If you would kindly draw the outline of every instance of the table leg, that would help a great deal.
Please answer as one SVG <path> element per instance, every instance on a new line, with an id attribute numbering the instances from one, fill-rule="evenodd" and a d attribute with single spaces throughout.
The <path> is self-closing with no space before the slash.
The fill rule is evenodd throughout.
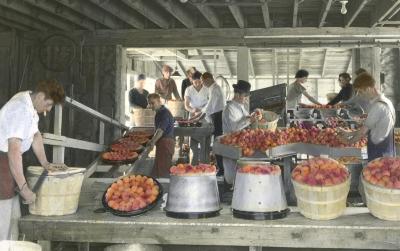
<path id="1" fill-rule="evenodd" d="M 285 191 L 286 197 L 289 203 L 290 204 L 295 203 L 296 199 L 295 198 L 294 192 L 293 185 L 291 181 L 291 172 L 293 164 L 292 160 L 292 156 L 288 156 L 283 158 L 284 174 L 283 180 L 284 182 Z"/>

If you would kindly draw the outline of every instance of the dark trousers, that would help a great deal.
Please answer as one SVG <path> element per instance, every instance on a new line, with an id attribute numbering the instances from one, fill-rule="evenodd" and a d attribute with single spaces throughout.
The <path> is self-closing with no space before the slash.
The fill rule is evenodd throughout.
<path id="1" fill-rule="evenodd" d="M 220 111 L 210 115 L 211 118 L 213 123 L 214 129 L 213 136 L 214 134 L 214 139 L 215 141 L 216 137 L 220 136 L 223 134 L 222 125 L 222 111 Z M 219 170 L 219 172 L 217 173 L 222 174 L 223 172 L 223 160 L 222 156 L 218 155 L 216 155 L 217 166 Z"/>

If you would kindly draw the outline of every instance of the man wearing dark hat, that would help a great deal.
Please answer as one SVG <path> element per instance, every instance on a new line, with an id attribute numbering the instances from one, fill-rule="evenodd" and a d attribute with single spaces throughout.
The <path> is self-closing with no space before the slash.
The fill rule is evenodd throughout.
<path id="1" fill-rule="evenodd" d="M 245 106 L 245 104 L 249 97 L 251 85 L 246 81 L 240 80 L 235 84 L 233 85 L 234 91 L 234 96 L 232 100 L 228 101 L 223 111 L 222 117 L 223 127 L 223 134 L 241 130 L 247 127 L 256 120 L 256 116 L 255 112 L 250 115 Z M 236 170 L 236 160 L 229 159 L 224 157 L 223 159 L 224 173 L 224 177 L 226 182 L 231 185 L 234 181 Z"/>
<path id="2" fill-rule="evenodd" d="M 146 76 L 143 74 L 139 74 L 137 78 L 136 87 L 137 88 L 132 88 L 129 93 L 129 98 L 130 106 L 135 107 L 139 107 L 144 109 L 147 108 L 148 104 L 147 97 L 150 93 L 146 90 L 144 88 L 146 81 Z"/>
<path id="3" fill-rule="evenodd" d="M 159 94 L 162 99 L 163 99 L 164 103 L 172 99 L 172 94 L 173 94 L 176 100 L 181 100 L 175 81 L 171 78 L 171 74 L 173 70 L 170 66 L 166 65 L 164 65 L 162 69 L 162 73 L 163 77 L 159 79 L 156 80 L 155 87 L 155 93 Z"/>

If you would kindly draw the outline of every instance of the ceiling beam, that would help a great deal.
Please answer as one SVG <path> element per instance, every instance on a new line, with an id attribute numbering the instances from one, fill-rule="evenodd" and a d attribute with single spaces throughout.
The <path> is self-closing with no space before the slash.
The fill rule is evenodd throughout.
<path id="1" fill-rule="evenodd" d="M 61 0 L 54 0 L 61 4 L 77 12 L 106 27 L 112 29 L 116 29 L 121 28 L 119 24 L 116 22 L 114 17 L 108 15 L 103 11 L 93 8 L 89 5 L 88 5 L 86 1 L 81 1 Z"/>
<path id="2" fill-rule="evenodd" d="M 146 5 L 144 0 L 122 0 L 123 4 L 124 3 L 131 8 L 138 12 L 142 15 L 161 28 L 166 29 L 169 27 L 169 20 L 162 15 L 162 13 L 157 10 Z"/>
<path id="3" fill-rule="evenodd" d="M 197 9 L 198 9 L 211 25 L 214 28 L 219 28 L 220 26 L 220 22 L 218 17 L 214 10 L 213 11 L 212 7 L 202 4 L 196 4 Z"/>
<path id="4" fill-rule="evenodd" d="M 14 29 L 22 31 L 26 31 L 30 30 L 29 27 L 28 27 L 24 25 L 19 24 L 15 22 L 7 20 L 2 18 L 3 17 L 1 14 L 0 20 L 0 24 L 3 24 L 1 25 L 6 26 L 12 29 Z"/>
<path id="5" fill-rule="evenodd" d="M 187 56 L 187 59 L 183 59 L 175 56 L 165 56 L 153 55 L 152 56 L 151 60 L 160 61 L 173 61 L 177 58 L 182 61 L 190 61 L 209 60 L 214 60 L 214 56 L 212 55 L 204 55 L 200 56 L 198 55 L 193 55 Z M 138 56 L 137 53 L 129 53 L 128 51 L 127 55 L 131 57 L 136 57 Z M 215 60 L 222 60 L 223 57 L 221 57 L 218 55 L 217 54 Z M 139 59 L 143 61 L 148 61 L 147 59 L 143 58 Z M 146 53 L 149 55 L 151 55 L 152 54 Z M 142 53 L 141 53 L 141 54 L 145 55 Z"/>
<path id="6" fill-rule="evenodd" d="M 370 0 L 351 0 L 347 5 L 347 7 L 348 11 L 344 18 L 345 22 L 344 27 L 347 28 L 351 26 L 351 25 L 362 10 L 365 6 Z"/>
<path id="7" fill-rule="evenodd" d="M 240 11 L 240 7 L 236 5 L 229 5 L 228 7 L 234 18 L 239 27 L 243 29 L 245 25 L 244 22 L 244 17 L 241 10 Z"/>
<path id="8" fill-rule="evenodd" d="M 4 7 L 8 8 L 20 13 L 31 17 L 58 29 L 66 31 L 70 31 L 73 30 L 73 26 L 66 22 L 62 20 L 53 17 L 45 12 L 35 9 L 21 1 L 0 0 L 0 5 Z"/>
<path id="9" fill-rule="evenodd" d="M 173 50 L 174 49 L 168 49 L 169 52 L 174 55 L 174 57 L 178 58 L 182 60 L 188 60 L 188 55 L 184 53 L 177 49 Z"/>
<path id="10" fill-rule="evenodd" d="M 182 5 L 170 0 L 166 1 L 167 0 L 156 0 L 156 2 L 164 8 L 173 16 L 177 19 L 186 27 L 190 29 L 194 28 L 195 26 L 194 22 L 192 18 L 188 13 L 182 6 Z"/>
<path id="11" fill-rule="evenodd" d="M 113 4 L 113 1 L 95 0 L 90 0 L 90 3 L 91 2 L 114 16 L 124 22 L 128 24 L 132 27 L 139 29 L 144 29 L 145 27 L 144 22 L 135 15 L 131 14 L 133 13 L 128 13 L 125 9 L 117 7 L 117 6 Z"/>
<path id="12" fill-rule="evenodd" d="M 373 17 L 371 21 L 371 27 L 376 27 L 379 23 L 380 22 L 384 20 L 386 16 L 388 16 L 392 11 L 396 9 L 396 8 L 400 3 L 400 1 L 398 0 L 394 1 L 390 0 L 385 0 L 387 1 L 380 1 L 380 3 L 375 10 Z"/>
<path id="13" fill-rule="evenodd" d="M 139 49 L 135 49 L 135 51 L 148 57 L 152 59 L 152 61 L 164 61 L 159 57 L 157 57 L 150 54 Z"/>
<path id="14" fill-rule="evenodd" d="M 226 65 L 226 69 L 227 69 L 230 76 L 233 76 L 233 74 L 230 63 L 229 63 L 226 52 L 223 48 L 222 51 L 222 53 L 224 61 Z"/>
<path id="15" fill-rule="evenodd" d="M 44 2 L 45 1 L 29 0 L 24 0 L 24 2 L 26 2 L 42 10 L 62 18 L 67 20 L 82 28 L 90 30 L 94 30 L 96 29 L 96 25 L 93 21 L 88 19 L 89 18 L 84 18 L 80 17 L 72 11 L 57 3 L 52 1 L 48 1 Z"/>
<path id="16" fill-rule="evenodd" d="M 269 11 L 268 2 L 267 0 L 263 0 L 261 1 L 262 3 L 261 8 L 262 10 L 263 18 L 265 26 L 266 29 L 267 27 L 267 29 L 271 27 L 270 15 Z"/>
<path id="17" fill-rule="evenodd" d="M 16 24 L 20 24 L 26 26 L 26 27 L 30 27 L 34 30 L 43 31 L 49 30 L 49 26 L 46 25 L 41 22 L 36 20 L 32 17 L 29 17 L 25 15 L 23 15 L 18 12 L 13 13 L 1 6 L 0 7 L 0 17 Z"/>
<path id="18" fill-rule="evenodd" d="M 299 3 L 300 0 L 293 0 L 293 18 L 292 27 L 297 27 L 298 23 L 297 24 L 298 19 L 298 15 Z"/>
<path id="19" fill-rule="evenodd" d="M 210 71 L 205 61 L 206 60 L 200 60 L 201 63 L 204 69 L 204 71 L 210 72 Z M 202 56 L 202 52 L 198 49 L 195 49 L 196 53 L 200 56 Z"/>
<path id="20" fill-rule="evenodd" d="M 351 53 L 350 56 L 349 60 L 347 64 L 346 71 L 348 74 L 351 70 L 352 66 L 353 53 Z"/>
<path id="21" fill-rule="evenodd" d="M 251 52 L 251 49 L 249 49 L 248 52 L 249 56 L 248 54 L 249 60 L 249 67 L 251 75 L 251 76 L 255 77 L 256 76 L 255 72 L 254 65 Z"/>
<path id="22" fill-rule="evenodd" d="M 301 69 L 302 65 L 302 56 L 303 52 L 301 47 L 299 50 L 299 56 L 298 67 L 296 68 Z"/>
<path id="23" fill-rule="evenodd" d="M 182 76 L 186 76 L 187 78 L 186 70 L 184 66 L 181 61 L 178 60 L 177 63 L 183 74 Z"/>
<path id="24" fill-rule="evenodd" d="M 332 4 L 333 0 L 325 0 L 325 3 L 323 5 L 322 12 L 320 18 L 318 27 L 320 28 L 324 26 L 326 22 L 327 21 L 325 21 Z"/>
<path id="25" fill-rule="evenodd" d="M 324 51 L 323 60 L 321 74 L 321 78 L 323 78 L 325 74 L 325 73 L 327 58 L 328 49 L 325 49 Z"/>

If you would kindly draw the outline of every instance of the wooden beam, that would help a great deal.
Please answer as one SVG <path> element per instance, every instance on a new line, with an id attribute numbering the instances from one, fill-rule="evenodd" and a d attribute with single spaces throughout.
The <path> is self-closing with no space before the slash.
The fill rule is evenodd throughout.
<path id="1" fill-rule="evenodd" d="M 392 11 L 396 9 L 396 8 L 400 3 L 400 1 L 398 0 L 394 1 L 390 0 L 385 0 L 387 1 L 380 1 L 380 4 L 378 4 L 376 9 L 375 10 L 373 17 L 371 21 L 371 27 L 376 27 L 379 23 L 380 22 L 384 20 L 386 16 L 388 16 Z"/>
<path id="2" fill-rule="evenodd" d="M 347 7 L 348 11 L 344 18 L 345 22 L 345 23 L 344 27 L 347 28 L 351 26 L 351 25 L 362 10 L 365 6 L 370 0 L 351 0 L 347 5 Z"/>
<path id="3" fill-rule="evenodd" d="M 163 16 L 157 9 L 150 7 L 145 4 L 148 1 L 140 0 L 122 0 L 122 2 L 126 4 L 128 6 L 141 14 L 155 24 L 161 28 L 166 29 L 169 27 L 169 23 L 168 19 Z"/>
<path id="4" fill-rule="evenodd" d="M 174 49 L 168 49 L 169 52 L 174 55 L 174 57 L 178 58 L 182 60 L 188 60 L 188 55 L 184 53 L 177 49 L 173 50 Z M 162 55 L 160 58 L 163 60 L 163 59 Z"/>
<path id="5" fill-rule="evenodd" d="M 104 12 L 92 7 L 88 5 L 86 1 L 81 1 L 61 0 L 54 0 L 61 4 L 85 16 L 86 16 L 96 22 L 103 25 L 108 28 L 115 29 L 121 28 L 120 27 L 120 25 L 116 23 L 114 17 L 111 17 Z"/>
<path id="6" fill-rule="evenodd" d="M 73 26 L 66 22 L 62 20 L 53 17 L 45 12 L 39 11 L 35 9 L 33 9 L 28 5 L 21 1 L 0 0 L 0 5 L 4 7 L 8 8 L 20 13 L 31 17 L 42 22 L 47 24 L 48 25 L 64 31 L 69 31 L 73 30 Z"/>
<path id="7" fill-rule="evenodd" d="M 243 29 L 245 26 L 244 21 L 244 17 L 241 11 L 239 6 L 235 5 L 230 5 L 228 6 L 235 20 L 239 27 Z"/>
<path id="8" fill-rule="evenodd" d="M 114 1 L 94 0 L 90 0 L 90 3 L 91 2 L 97 6 L 108 12 L 117 18 L 135 28 L 140 29 L 145 29 L 144 22 L 132 13 L 128 13 L 125 9 L 117 7 L 113 2 Z"/>
<path id="9" fill-rule="evenodd" d="M 248 55 L 249 59 L 249 67 L 251 75 L 254 77 L 256 76 L 254 66 L 253 60 L 252 58 L 251 49 L 249 49 L 249 57 Z"/>
<path id="10" fill-rule="evenodd" d="M 292 27 L 297 27 L 298 23 L 297 24 L 298 18 L 298 14 L 299 4 L 299 0 L 293 0 L 293 20 Z"/>
<path id="11" fill-rule="evenodd" d="M 323 78 L 325 74 L 325 70 L 326 66 L 327 58 L 328 49 L 325 49 L 324 51 L 323 60 L 321 74 L 321 78 Z"/>
<path id="12" fill-rule="evenodd" d="M 69 9 L 64 7 L 64 6 L 52 1 L 48 1 L 44 2 L 45 1 L 29 0 L 24 0 L 24 2 L 26 2 L 31 5 L 43 10 L 49 13 L 57 16 L 69 21 L 70 22 L 82 28 L 90 30 L 94 30 L 97 28 L 96 27 L 95 23 L 87 18 L 83 18 L 79 16 L 75 13 Z"/>
<path id="13" fill-rule="evenodd" d="M 349 73 L 351 69 L 352 65 L 353 53 L 351 53 L 350 56 L 346 69 L 346 72 Z"/>
<path id="14" fill-rule="evenodd" d="M 0 20 L 0 24 L 9 28 L 18 30 L 22 31 L 26 31 L 30 30 L 30 28 L 24 25 L 19 24 L 15 22 L 5 19 L 3 19 L 3 15 L 1 15 Z"/>
<path id="15" fill-rule="evenodd" d="M 183 74 L 182 76 L 186 76 L 187 78 L 186 70 L 184 66 L 181 61 L 178 60 L 177 63 Z"/>
<path id="16" fill-rule="evenodd" d="M 325 25 L 325 21 L 332 4 L 333 0 L 325 0 L 325 3 L 323 5 L 322 11 L 318 27 L 320 28 L 324 26 Z"/>
<path id="17" fill-rule="evenodd" d="M 194 22 L 192 18 L 185 9 L 183 9 L 182 5 L 179 4 L 174 1 L 156 0 L 156 2 L 164 8 L 173 16 L 177 19 L 186 27 L 190 29 L 194 28 L 195 26 Z"/>
<path id="18" fill-rule="evenodd" d="M 272 25 L 271 24 L 269 11 L 268 2 L 267 0 L 263 0 L 261 1 L 262 3 L 261 8 L 262 10 L 263 18 L 265 26 L 265 28 L 269 29 Z"/>
<path id="19" fill-rule="evenodd" d="M 206 60 L 200 60 L 201 63 L 205 71 L 210 72 L 210 71 L 205 61 Z M 195 49 L 196 53 L 200 56 L 202 56 L 202 52 L 198 49 Z"/>
<path id="20" fill-rule="evenodd" d="M 215 28 L 219 28 L 220 26 L 220 22 L 218 17 L 214 10 L 213 11 L 212 7 L 202 4 L 196 4 L 197 9 L 198 9 L 211 25 L 211 26 Z"/>
<path id="21" fill-rule="evenodd" d="M 41 22 L 34 19 L 34 18 L 23 15 L 18 12 L 13 13 L 1 6 L 0 7 L 0 17 L 9 22 L 15 23 L 15 24 L 19 25 L 23 25 L 27 27 L 30 27 L 35 30 L 41 31 L 45 31 L 49 29 L 49 26 L 45 25 Z"/>
<path id="22" fill-rule="evenodd" d="M 277 84 L 278 78 L 279 80 L 278 63 L 278 59 L 276 49 L 274 49 L 272 50 L 273 56 L 273 64 L 274 80 L 274 85 Z"/>
<path id="23" fill-rule="evenodd" d="M 223 48 L 222 50 L 223 58 L 226 65 L 226 67 L 230 76 L 233 76 L 233 74 L 230 63 L 229 62 L 227 57 L 226 52 Z"/>
<path id="24" fill-rule="evenodd" d="M 302 65 L 302 51 L 303 53 L 302 48 L 300 48 L 299 51 L 299 58 L 298 65 L 298 69 L 301 69 Z"/>

